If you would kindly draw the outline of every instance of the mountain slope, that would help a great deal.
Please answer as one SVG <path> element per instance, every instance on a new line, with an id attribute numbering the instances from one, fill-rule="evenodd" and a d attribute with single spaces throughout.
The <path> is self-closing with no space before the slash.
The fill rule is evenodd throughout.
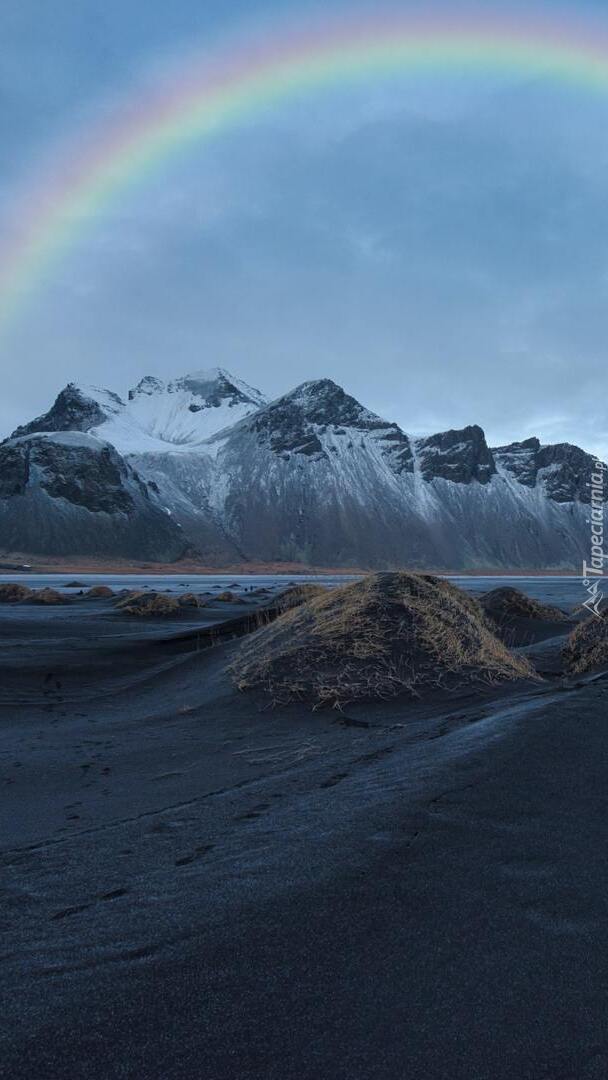
<path id="1" fill-rule="evenodd" d="M 253 559 L 298 559 L 312 564 L 472 568 L 580 566 L 587 541 L 586 508 L 578 497 L 586 470 L 591 468 L 592 459 L 580 450 L 576 470 L 556 453 L 551 481 L 540 471 L 534 489 L 521 484 L 506 468 L 499 468 L 480 428 L 475 426 L 415 440 L 362 407 L 331 382 L 308 383 L 208 442 L 215 455 L 215 467 L 208 474 L 210 504 L 223 519 L 228 532 Z M 566 505 L 554 498 L 558 474 L 570 499 Z"/>
<path id="2" fill-rule="evenodd" d="M 210 565 L 238 561 L 298 561 L 312 565 L 470 569 L 481 568 L 579 568 L 588 553 L 589 484 L 594 458 L 568 443 L 545 447 L 535 438 L 491 450 L 478 424 L 417 439 L 371 412 L 329 379 L 308 382 L 269 404 L 261 394 L 220 368 L 165 382 L 146 376 L 124 401 L 110 391 L 69 384 L 48 413 L 17 431 L 17 437 L 43 431 L 79 430 L 113 445 L 144 480 L 157 504 L 170 510 L 173 520 Z"/>
<path id="3" fill-rule="evenodd" d="M 48 412 L 12 432 L 14 437 L 38 432 L 76 430 L 90 433 L 111 443 L 120 453 L 161 452 L 169 449 L 186 451 L 202 442 L 223 428 L 233 424 L 265 404 L 265 399 L 261 393 L 219 367 L 190 374 L 167 383 L 147 375 L 129 392 L 127 403 L 110 390 L 73 382 L 63 389 Z"/>
<path id="4" fill-rule="evenodd" d="M 112 446 L 86 433 L 70 431 L 28 434 L 8 440 L 0 446 L 0 544 L 4 549 L 58 555 L 82 554 L 171 561 L 180 557 L 189 546 L 181 529 L 161 505 L 154 492 L 120 456 Z"/>

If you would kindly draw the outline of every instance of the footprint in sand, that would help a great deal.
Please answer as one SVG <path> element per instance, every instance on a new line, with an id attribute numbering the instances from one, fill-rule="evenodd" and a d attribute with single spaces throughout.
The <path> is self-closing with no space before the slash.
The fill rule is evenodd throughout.
<path id="1" fill-rule="evenodd" d="M 120 887 L 106 893 L 100 894 L 95 897 L 93 901 L 70 906 L 53 913 L 49 918 L 53 921 L 61 920 L 67 917 L 78 914 L 88 910 L 94 906 L 95 900 L 107 902 L 118 899 L 126 895 L 129 890 L 124 887 Z"/>
<path id="2" fill-rule="evenodd" d="M 124 896 L 128 894 L 128 889 L 124 887 L 120 887 L 113 890 L 103 894 L 99 895 L 98 899 L 105 901 L 110 901 Z"/>
<path id="3" fill-rule="evenodd" d="M 347 778 L 349 774 L 345 772 L 334 774 L 324 781 L 320 783 L 319 788 L 324 789 L 329 788 L 335 786 L 343 780 Z"/>
<path id="4" fill-rule="evenodd" d="M 261 803 L 252 807 L 250 810 L 235 816 L 233 820 L 238 821 L 251 820 L 260 817 L 262 813 L 270 808 L 270 804 L 266 803 Z"/>
<path id="5" fill-rule="evenodd" d="M 203 844 L 196 847 L 194 851 L 190 853 L 177 858 L 175 861 L 175 866 L 182 866 L 190 864 L 213 849 L 214 845 L 212 844 Z"/>

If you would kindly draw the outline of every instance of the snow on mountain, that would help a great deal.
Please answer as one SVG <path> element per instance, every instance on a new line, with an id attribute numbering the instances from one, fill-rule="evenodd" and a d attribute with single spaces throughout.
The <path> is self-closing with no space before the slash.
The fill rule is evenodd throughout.
<path id="1" fill-rule="evenodd" d="M 590 477 L 593 470 L 593 458 L 580 448 L 568 443 L 542 445 L 538 439 L 533 437 L 525 441 L 494 449 L 492 453 L 498 466 L 515 477 L 519 484 L 532 488 L 541 487 L 547 497 L 558 503 L 569 503 L 573 501 L 590 503 Z"/>
<path id="2" fill-rule="evenodd" d="M 119 556 L 167 561 L 179 558 L 189 546 L 180 527 L 161 504 L 154 487 L 147 484 L 110 444 L 80 430 L 52 431 L 26 433 L 0 444 L 0 545 L 7 550 L 63 555 L 80 554 Z"/>
<path id="3" fill-rule="evenodd" d="M 570 504 L 562 507 L 539 472 L 539 486 L 530 490 L 496 465 L 481 428 L 476 426 L 415 440 L 360 405 L 327 379 L 305 384 L 210 440 L 214 453 L 214 469 L 208 469 L 206 488 L 210 507 L 222 521 L 227 532 L 252 559 L 292 560 L 329 565 L 387 567 L 405 565 L 434 568 L 579 566 L 587 539 L 585 521 L 587 510 L 577 496 L 591 460 L 583 451 L 561 476 L 565 495 L 570 476 Z"/>
<path id="4" fill-rule="evenodd" d="M 565 444 L 544 447 L 536 438 L 491 450 L 479 425 L 414 438 L 366 408 L 329 379 L 308 382 L 268 404 L 259 392 L 222 369 L 196 372 L 168 382 L 147 375 L 130 393 L 126 402 L 110 391 L 72 384 L 63 390 L 48 413 L 14 433 L 80 431 L 103 439 L 126 457 L 126 461 L 209 563 L 290 560 L 322 565 L 472 569 L 478 567 L 580 567 L 588 547 L 588 484 L 594 460 L 581 449 Z"/>
<path id="5" fill-rule="evenodd" d="M 220 367 L 185 375 L 168 383 L 151 376 L 144 377 L 136 387 L 129 391 L 127 403 L 111 391 L 91 385 L 71 383 L 60 393 L 49 412 L 16 430 L 13 435 L 29 434 L 35 431 L 77 430 L 88 431 L 109 442 L 122 454 L 189 451 L 223 428 L 233 424 L 265 404 L 265 399 L 261 393 Z"/>
<path id="6" fill-rule="evenodd" d="M 141 432 L 155 441 L 178 448 L 189 448 L 199 444 L 223 428 L 232 425 L 266 403 L 261 393 L 221 368 L 214 368 L 207 371 L 195 372 L 165 384 L 159 379 L 146 377 L 130 392 L 124 415 L 128 420 L 134 435 Z M 112 420 L 109 427 L 103 431 L 104 437 L 123 437 L 124 428 L 119 432 L 115 429 L 116 421 Z M 145 443 L 147 449 L 152 447 Z"/>

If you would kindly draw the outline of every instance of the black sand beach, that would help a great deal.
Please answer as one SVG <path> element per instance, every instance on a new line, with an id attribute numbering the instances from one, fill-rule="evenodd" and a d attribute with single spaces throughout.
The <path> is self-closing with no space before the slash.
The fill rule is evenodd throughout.
<path id="1" fill-rule="evenodd" d="M 608 1075 L 607 908 L 608 904 L 606 680 L 594 675 L 569 680 L 560 673 L 559 651 L 571 623 L 511 624 L 507 632 L 546 676 L 541 683 L 526 682 L 315 712 L 302 703 L 272 709 L 262 693 L 237 694 L 224 673 L 239 641 L 205 647 L 207 627 L 255 610 L 256 605 L 215 605 L 165 620 L 127 619 L 103 601 L 74 601 L 66 607 L 3 606 L 0 617 L 2 1027 L 0 1033 L 0 1075 L 9 1078 L 204 1078 L 210 1080 L 317 1080 L 321 1077 L 401 1080 L 593 1080 Z M 544 597 L 558 603 L 557 582 Z"/>

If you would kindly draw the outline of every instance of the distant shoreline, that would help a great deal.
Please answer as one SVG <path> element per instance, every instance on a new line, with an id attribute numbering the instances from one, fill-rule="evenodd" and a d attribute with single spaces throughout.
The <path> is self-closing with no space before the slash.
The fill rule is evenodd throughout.
<path id="1" fill-rule="evenodd" d="M 145 563 L 127 560 L 106 560 L 89 557 L 51 557 L 33 556 L 20 553 L 7 553 L 0 556 L 0 574 L 14 573 L 57 574 L 168 575 L 201 576 L 222 575 L 248 576 L 271 575 L 302 576 L 360 576 L 374 571 L 370 568 L 358 567 L 320 567 L 288 562 L 250 563 L 233 564 L 225 566 L 211 566 L 191 560 L 182 560 L 177 563 Z M 463 577 L 581 577 L 574 569 L 553 568 L 541 569 L 515 569 L 479 568 L 466 570 L 449 568 L 421 568 L 405 567 L 396 568 L 422 573 Z"/>

